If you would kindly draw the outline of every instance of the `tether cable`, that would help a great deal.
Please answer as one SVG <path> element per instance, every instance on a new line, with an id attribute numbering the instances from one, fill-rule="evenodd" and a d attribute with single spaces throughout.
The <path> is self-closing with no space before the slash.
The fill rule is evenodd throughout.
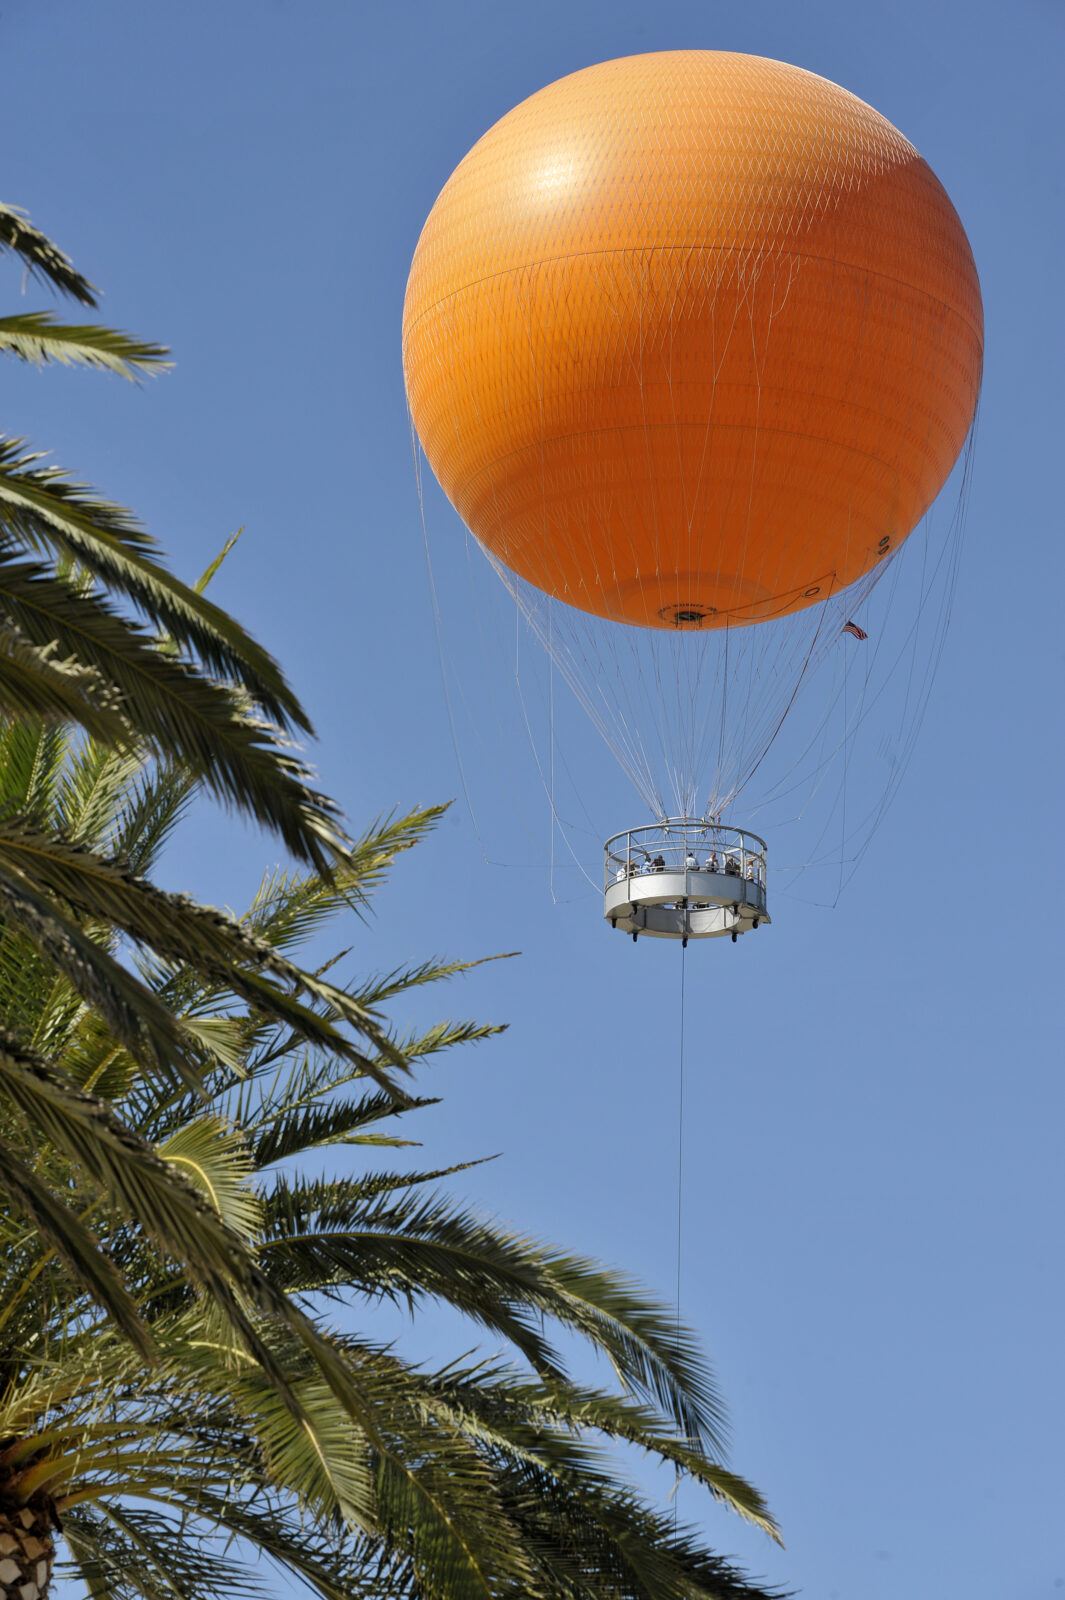
<path id="1" fill-rule="evenodd" d="M 681 1310 L 683 1214 L 684 1146 L 685 1088 L 685 1005 L 686 948 L 682 943 L 680 971 L 677 1150 L 676 1208 L 676 1269 L 675 1274 L 676 1340 L 678 1351 L 681 1343 Z M 673 1497 L 674 1538 L 677 1534 L 680 1484 L 683 1474 L 678 1466 L 676 1470 Z"/>

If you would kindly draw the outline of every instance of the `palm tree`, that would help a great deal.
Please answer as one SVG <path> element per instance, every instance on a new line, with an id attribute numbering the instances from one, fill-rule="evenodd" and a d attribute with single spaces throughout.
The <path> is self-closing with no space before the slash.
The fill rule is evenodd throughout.
<path id="1" fill-rule="evenodd" d="M 408 1143 L 406 1125 L 432 1099 L 397 1089 L 397 1063 L 423 1071 L 442 1052 L 492 1036 L 495 1027 L 455 1020 L 405 1034 L 383 1022 L 383 1008 L 464 968 L 435 961 L 333 986 L 294 965 L 302 946 L 341 910 L 366 908 L 397 855 L 419 841 L 439 813 L 430 810 L 375 825 L 352 847 L 343 876 L 274 871 L 240 921 L 220 916 L 191 958 L 174 929 L 170 898 L 149 890 L 155 925 L 139 922 L 142 879 L 193 793 L 194 780 L 25 719 L 6 728 L 0 748 L 0 809 L 18 812 L 20 835 L 0 834 L 0 873 L 20 849 L 39 850 L 53 900 L 89 946 L 140 981 L 197 1059 L 194 1074 L 146 1069 L 125 1035 L 15 919 L 0 927 L 0 1135 L 28 1195 L 0 1215 L 0 1596 L 36 1600 L 49 1588 L 56 1549 L 96 1600 L 208 1600 L 258 1587 L 251 1564 L 265 1556 L 330 1600 L 460 1600 L 526 1596 L 554 1600 L 762 1600 L 766 1592 L 621 1482 L 612 1441 L 647 1451 L 775 1535 L 760 1496 L 722 1466 L 722 1404 L 688 1333 L 626 1278 L 473 1215 L 440 1187 L 458 1169 L 402 1171 L 379 1166 L 382 1152 Z M 471 1356 L 433 1372 L 371 1334 L 373 1304 L 447 1304 L 510 1352 Z M 608 1358 L 619 1385 L 600 1389 L 575 1382 L 555 1342 L 559 1331 Z"/>
<path id="2" fill-rule="evenodd" d="M 288 732 L 311 733 L 310 722 L 274 660 L 226 613 L 172 575 L 160 561 L 158 548 L 129 512 L 95 495 L 13 437 L 0 434 L 0 710 L 78 724 L 99 741 L 115 746 L 136 738 L 197 774 L 213 793 L 276 831 L 297 858 L 322 869 L 345 844 L 332 803 L 315 790 L 306 769 L 286 741 Z M 63 324 L 47 311 L 0 317 L 0 348 L 26 362 L 87 365 L 133 379 L 159 370 L 167 350 L 97 324 Z M 0 205 L 0 252 L 12 252 L 32 276 L 84 306 L 96 306 L 95 289 L 63 252 L 14 207 Z M 157 650 L 153 634 L 168 637 L 170 649 Z M 122 605 L 132 605 L 141 620 L 131 617 Z"/>

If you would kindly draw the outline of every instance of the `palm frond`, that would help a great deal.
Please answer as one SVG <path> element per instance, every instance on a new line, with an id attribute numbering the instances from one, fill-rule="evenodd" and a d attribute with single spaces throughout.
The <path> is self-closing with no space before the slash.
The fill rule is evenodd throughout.
<path id="1" fill-rule="evenodd" d="M 31 312 L 0 318 L 0 352 L 7 352 L 31 364 L 44 365 L 53 362 L 64 365 L 94 367 L 134 380 L 168 365 L 166 347 L 135 339 L 119 331 L 93 324 L 60 324 L 50 312 Z"/>
<path id="2" fill-rule="evenodd" d="M 240 525 L 235 532 L 226 539 L 219 551 L 192 586 L 195 593 L 199 595 L 204 594 L 223 565 L 244 534 L 244 526 Z"/>
<path id="3" fill-rule="evenodd" d="M 314 1149 L 321 1149 L 336 1145 L 357 1143 L 368 1137 L 366 1130 L 377 1122 L 396 1115 L 399 1110 L 409 1111 L 438 1103 L 435 1099 L 420 1097 L 410 1099 L 401 1109 L 391 1094 L 379 1091 L 375 1094 L 325 1103 L 293 1104 L 281 1109 L 276 1108 L 250 1121 L 249 1130 L 254 1140 L 253 1149 L 257 1168 L 264 1170 L 279 1162 Z"/>
<path id="4" fill-rule="evenodd" d="M 432 959 L 414 964 L 400 966 L 387 973 L 369 977 L 353 987 L 349 992 L 361 1005 L 371 1008 L 380 1006 L 416 988 L 440 982 L 472 971 L 496 961 L 514 959 L 519 952 L 502 952 L 491 956 L 463 961 L 444 961 Z"/>
<path id="5" fill-rule="evenodd" d="M 258 1587 L 248 1569 L 238 1561 L 224 1558 L 189 1520 L 110 1499 L 99 1499 L 91 1507 L 77 1506 L 63 1516 L 64 1536 L 77 1562 L 64 1574 L 85 1584 L 94 1599 L 129 1600 L 216 1600 L 220 1596 L 256 1595 Z"/>
<path id="6" fill-rule="evenodd" d="M 529 1414 L 516 1431 L 511 1420 L 507 1437 L 510 1447 L 523 1438 L 527 1449 L 535 1453 L 540 1443 L 539 1427 L 546 1423 L 559 1430 L 559 1449 L 567 1447 L 570 1440 L 590 1432 L 630 1444 L 672 1465 L 709 1490 L 715 1498 L 781 1544 L 779 1529 L 762 1496 L 750 1483 L 662 1428 L 660 1413 L 625 1396 L 577 1386 L 571 1382 L 547 1384 L 530 1382 L 512 1370 L 496 1368 L 489 1378 L 480 1370 L 468 1384 L 458 1372 L 449 1371 L 443 1391 L 452 1404 L 457 1396 L 460 1404 L 487 1422 L 500 1413 L 511 1419 L 515 1410 Z"/>
<path id="7" fill-rule="evenodd" d="M 53 1067 L 0 1038 L 0 1096 L 18 1108 L 36 1134 L 97 1182 L 114 1203 L 127 1210 L 147 1236 L 186 1265 L 217 1296 L 219 1282 L 235 1279 L 250 1290 L 255 1282 L 252 1265 L 239 1238 L 226 1224 L 220 1194 L 228 1196 L 231 1208 L 236 1210 L 236 1189 L 246 1186 L 247 1166 L 223 1138 L 220 1147 L 216 1128 L 201 1119 L 157 1151 L 138 1137 L 101 1100 L 71 1086 Z M 210 1199 L 187 1174 L 198 1170 Z M 222 1177 L 220 1155 L 229 1156 L 230 1177 Z M 250 1221 L 259 1208 L 253 1204 L 242 1214 Z M 209 1166 L 214 1170 L 215 1188 L 205 1178 Z M 188 1159 L 193 1151 L 200 1161 Z"/>
<path id="8" fill-rule="evenodd" d="M 424 1030 L 397 1037 L 393 1043 L 410 1066 L 424 1064 L 428 1058 L 450 1050 L 459 1045 L 479 1042 L 499 1035 L 507 1030 L 507 1024 L 483 1024 L 468 1020 L 458 1021 L 444 1020 Z"/>
<path id="9" fill-rule="evenodd" d="M 186 1266 L 228 1321 L 288 1408 L 298 1414 L 291 1387 L 267 1343 L 241 1303 L 242 1297 L 286 1329 L 311 1358 L 336 1398 L 349 1413 L 358 1413 L 362 1403 L 341 1358 L 331 1344 L 259 1268 L 249 1250 L 186 1177 L 129 1130 L 102 1102 L 70 1087 L 48 1064 L 32 1059 L 10 1042 L 0 1046 L 0 1084 L 5 1095 L 67 1156 L 104 1185 L 117 1202 L 127 1206 L 141 1229 Z M 56 1201 L 50 1214 L 56 1227 L 54 1211 L 65 1209 Z"/>
<path id="10" fill-rule="evenodd" d="M 0 251 L 7 250 L 17 255 L 31 274 L 83 304 L 94 307 L 97 303 L 95 287 L 75 269 L 69 257 L 56 245 L 32 224 L 27 214 L 19 208 L 8 204 L 0 204 Z"/>
<path id="11" fill-rule="evenodd" d="M 212 1488 L 187 1485 L 178 1502 L 195 1528 L 196 1517 L 263 1554 L 286 1575 L 294 1577 L 325 1600 L 407 1600 L 406 1592 L 379 1586 L 377 1563 L 372 1566 L 328 1525 L 321 1527 L 291 1515 L 288 1507 L 275 1495 L 261 1490 L 253 1498 L 216 1492 Z M 225 1591 L 215 1592 L 216 1600 L 223 1600 Z M 64 1525 L 72 1513 L 64 1512 Z M 154 1596 L 146 1595 L 144 1600 L 155 1600 Z"/>
<path id="12" fill-rule="evenodd" d="M 469 1291 L 476 1282 L 478 1306 L 491 1318 L 503 1307 L 520 1304 L 581 1334 L 609 1356 L 621 1378 L 637 1393 L 647 1395 L 674 1418 L 683 1435 L 716 1453 L 724 1451 L 724 1408 L 717 1390 L 698 1355 L 690 1332 L 677 1323 L 675 1312 L 656 1303 L 627 1278 L 564 1252 L 547 1249 L 520 1235 L 512 1234 L 434 1194 L 391 1195 L 369 1204 L 358 1180 L 289 1180 L 278 1177 L 268 1197 L 263 1252 L 270 1253 L 275 1239 L 283 1261 L 287 1245 L 298 1239 L 307 1269 L 337 1274 L 346 1271 L 352 1283 L 382 1293 L 386 1284 L 414 1299 L 430 1293 L 478 1316 Z"/>
<path id="13" fill-rule="evenodd" d="M 109 832 L 91 840 L 63 827 L 63 836 L 76 843 L 82 842 L 103 850 L 124 863 L 135 874 L 142 875 L 152 866 L 185 814 L 200 786 L 193 775 L 169 762 L 156 762 L 142 769 L 134 783 L 123 790 L 120 806 L 111 813 Z"/>
<path id="14" fill-rule="evenodd" d="M 431 806 L 377 820 L 349 846 L 328 876 L 277 872 L 266 876 L 244 920 L 258 937 L 282 950 L 305 940 L 339 910 L 363 908 L 376 888 L 380 886 L 397 857 L 420 842 L 446 812 L 448 806 Z"/>
<path id="15" fill-rule="evenodd" d="M 196 1088 L 200 1079 L 193 1042 L 177 1020 L 144 983 L 140 981 L 49 900 L 45 899 L 16 867 L 0 865 L 0 911 L 11 918 L 40 953 L 101 1016 L 132 1056 L 159 1066 L 173 1080 Z"/>
<path id="16" fill-rule="evenodd" d="M 138 803 L 144 782 L 147 753 L 134 744 L 117 749 L 107 742 L 87 740 L 70 750 L 56 781 L 57 799 L 53 830 L 73 843 L 96 848 L 107 847 L 120 824 L 120 819 L 130 806 Z M 169 786 L 183 795 L 186 787 L 175 779 Z M 29 810 L 15 801 L 10 810 L 22 813 Z"/>
<path id="17" fill-rule="evenodd" d="M 72 663 L 62 683 L 82 692 L 77 700 L 71 692 L 60 712 L 81 722 L 94 737 L 128 742 L 133 732 L 195 773 L 217 795 L 278 832 L 296 856 L 322 864 L 347 847 L 333 804 L 311 786 L 309 771 L 282 742 L 278 729 L 251 715 L 236 693 L 204 676 L 194 665 L 156 648 L 142 628 L 113 610 L 98 594 L 80 592 L 36 562 L 14 560 L 0 549 L 0 604 L 23 640 L 53 663 L 48 685 L 60 670 L 57 661 Z M 26 652 L 9 667 L 0 652 L 0 693 Z M 22 712 L 47 709 L 23 702 L 12 708 Z"/>
<path id="18" fill-rule="evenodd" d="M 21 1215 L 34 1224 L 42 1237 L 67 1263 L 75 1279 L 112 1318 L 125 1336 L 143 1356 L 150 1358 L 154 1352 L 153 1342 L 115 1265 L 103 1255 L 96 1240 L 76 1214 L 52 1193 L 49 1187 L 4 1142 L 0 1141 L 0 1190 Z"/>
<path id="19" fill-rule="evenodd" d="M 34 718 L 21 718 L 4 722 L 0 719 L 0 812 L 15 811 L 47 826 L 52 818 L 70 759 L 70 742 L 68 730 L 60 725 Z"/>
<path id="20" fill-rule="evenodd" d="M 388 1071 L 409 1066 L 374 1015 L 339 989 L 298 968 L 232 918 L 180 895 L 166 892 L 94 852 L 29 827 L 16 819 L 0 823 L 0 895 L 6 878 L 24 890 L 41 889 L 74 907 L 84 918 L 108 922 L 171 961 L 185 962 L 216 980 L 262 1014 L 295 1028 L 301 1037 L 331 1049 L 400 1097 Z M 373 1044 L 376 1055 L 366 1055 L 335 1030 L 333 1020 L 352 1024 Z M 285 984 L 320 1005 L 319 1013 L 278 985 Z"/>
<path id="21" fill-rule="evenodd" d="M 38 648 L 0 621 L 0 710 L 9 718 L 44 719 L 56 723 L 77 724 L 95 738 L 114 746 L 124 744 L 132 735 L 129 724 L 96 671 L 71 658 L 59 658 L 50 642 Z"/>
<path id="22" fill-rule="evenodd" d="M 271 1481 L 295 1495 L 301 1503 L 327 1518 L 338 1516 L 351 1525 L 373 1528 L 377 1513 L 372 1450 L 365 1434 L 353 1426 L 349 1415 L 337 1405 L 332 1392 L 318 1380 L 296 1380 L 293 1385 L 299 1404 L 298 1416 L 281 1404 L 275 1390 L 257 1370 L 245 1369 L 233 1378 L 231 1388 L 241 1420 L 253 1420 L 255 1436 L 266 1460 Z"/>
<path id="23" fill-rule="evenodd" d="M 217 1116 L 203 1116 L 182 1126 L 157 1147 L 159 1155 L 171 1166 L 177 1166 L 206 1197 L 228 1228 L 243 1238 L 250 1239 L 257 1234 L 262 1220 L 262 1197 L 252 1185 L 254 1163 L 242 1134 L 230 1124 Z"/>
<path id="24" fill-rule="evenodd" d="M 113 1033 L 96 1013 L 78 1004 L 78 1010 L 72 1018 L 61 1012 L 62 993 L 53 1000 L 54 1008 L 60 1013 L 53 1025 L 49 1016 L 43 1017 L 31 1042 L 33 1048 L 46 1058 L 60 1056 L 64 1078 L 74 1087 L 96 1096 L 108 1104 L 123 1101 L 143 1070 L 134 1057 L 116 1041 Z M 187 1019 L 182 1019 L 183 1029 L 192 1034 Z"/>
<path id="25" fill-rule="evenodd" d="M 118 593 L 126 595 L 151 622 L 200 659 L 211 673 L 234 681 L 280 726 L 292 725 L 311 732 L 307 718 L 272 658 L 226 613 L 179 580 L 157 561 L 158 547 L 127 510 L 100 499 L 57 468 L 39 466 L 40 455 L 25 451 L 19 439 L 0 439 L 0 523 L 9 538 L 31 551 L 45 550 L 69 558 Z"/>

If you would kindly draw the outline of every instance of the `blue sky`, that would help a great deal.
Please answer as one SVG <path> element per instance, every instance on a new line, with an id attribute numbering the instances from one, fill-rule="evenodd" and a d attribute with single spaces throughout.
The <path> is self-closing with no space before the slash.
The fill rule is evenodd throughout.
<path id="1" fill-rule="evenodd" d="M 185 575 L 199 570 L 238 523 L 249 531 L 214 592 L 280 656 L 317 722 L 321 778 L 357 825 L 383 810 L 459 795 L 419 530 L 399 355 L 399 319 L 410 252 L 436 191 L 475 138 L 515 102 L 563 73 L 611 56 L 667 47 L 727 48 L 784 58 L 840 82 L 887 114 L 925 154 L 951 193 L 973 243 L 986 301 L 987 367 L 965 547 L 951 630 L 927 720 L 903 789 L 837 909 L 783 900 L 765 936 L 689 950 L 682 1310 L 702 1334 L 732 1406 L 735 1465 L 762 1486 L 785 1529 L 785 1553 L 723 1514 L 706 1519 L 715 1544 L 816 1600 L 1038 1600 L 1065 1588 L 1061 1519 L 1063 1413 L 1061 899 L 1061 175 L 1062 14 L 1052 0 L 770 4 L 547 0 L 536 6 L 245 0 L 148 7 L 131 0 L 8 0 L 0 20 L 7 61 L 4 200 L 26 206 L 105 290 L 106 319 L 174 347 L 176 370 L 141 390 L 89 375 L 4 369 L 5 421 L 145 518 Z M 432 843 L 402 865 L 370 931 L 346 930 L 363 965 L 520 948 L 522 959 L 485 969 L 436 1004 L 510 1021 L 502 1041 L 433 1071 L 446 1102 L 424 1124 L 434 1162 L 502 1151 L 461 1185 L 485 1209 L 630 1269 L 670 1297 L 675 1273 L 678 951 L 613 939 L 568 867 L 547 883 L 552 831 L 505 651 L 491 658 L 455 602 L 444 613 L 444 650 L 464 696 L 460 751 L 475 816 L 460 801 Z M 204 809 L 173 847 L 167 881 L 239 906 L 276 848 L 241 825 Z M 592 821 L 609 831 L 634 819 L 624 780 L 568 708 L 558 711 Z M 460 594 L 465 545 L 442 513 L 431 532 L 441 590 Z M 428 1324 L 412 1346 L 429 1355 L 452 1334 Z M 513 627 L 501 588 L 486 633 Z M 595 840 L 573 833 L 594 873 Z"/>

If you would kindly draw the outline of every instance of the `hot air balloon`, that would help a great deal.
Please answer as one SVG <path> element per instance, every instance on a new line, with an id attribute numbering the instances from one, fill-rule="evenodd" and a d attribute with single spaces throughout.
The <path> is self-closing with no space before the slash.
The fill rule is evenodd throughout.
<path id="1" fill-rule="evenodd" d="M 724 818 L 770 750 L 799 691 L 845 628 L 862 637 L 852 618 L 946 482 L 973 426 L 982 371 L 982 310 L 978 278 L 964 229 L 943 187 L 912 145 L 881 115 L 845 90 L 797 66 L 724 51 L 668 51 L 609 61 L 562 78 L 515 107 L 481 138 L 446 182 L 423 228 L 410 271 L 403 316 L 404 373 L 412 422 L 435 476 L 650 805 L 653 820 L 607 841 L 604 913 L 622 931 L 682 939 L 740 934 L 768 922 L 765 841 Z M 628 705 L 608 704 L 609 667 L 624 660 L 652 706 L 649 738 Z"/>

